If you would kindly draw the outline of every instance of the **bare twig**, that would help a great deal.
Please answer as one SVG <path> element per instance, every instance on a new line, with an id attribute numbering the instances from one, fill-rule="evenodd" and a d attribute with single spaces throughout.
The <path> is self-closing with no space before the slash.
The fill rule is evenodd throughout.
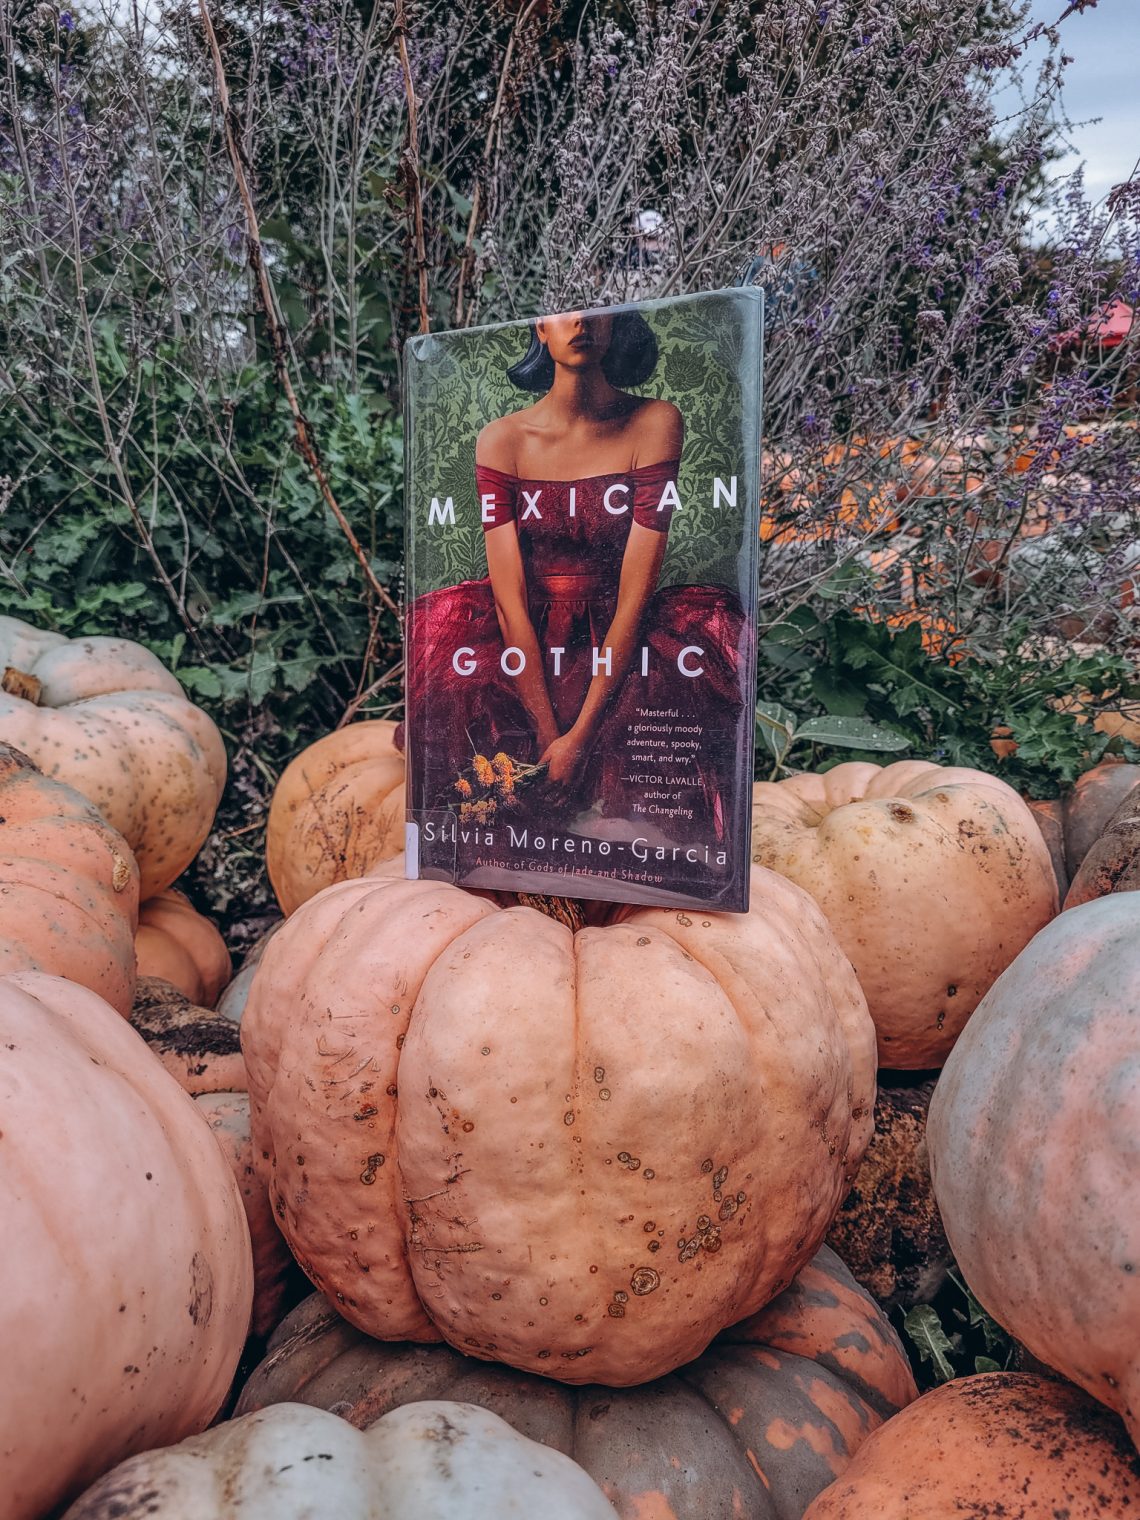
<path id="1" fill-rule="evenodd" d="M 387 589 L 378 579 L 361 544 L 339 505 L 323 468 L 310 426 L 300 406 L 290 375 L 286 343 L 286 328 L 263 256 L 259 225 L 246 172 L 245 156 L 238 135 L 235 115 L 230 99 L 219 42 L 209 13 L 208 0 L 200 0 L 200 12 L 212 56 L 228 151 L 246 220 L 248 257 L 257 282 L 271 343 L 275 371 L 293 417 L 297 445 L 317 483 L 323 499 L 337 522 L 362 570 L 367 585 L 393 616 L 398 617 L 397 606 Z"/>
<path id="2" fill-rule="evenodd" d="M 464 324 L 464 299 L 466 283 L 470 276 L 473 259 L 473 247 L 480 214 L 484 181 L 493 182 L 495 171 L 494 162 L 499 141 L 502 116 L 511 64 L 520 32 L 542 0 L 528 0 L 527 4 L 519 11 L 512 26 L 500 69 L 497 89 L 483 150 L 481 166 L 474 185 L 462 256 L 457 279 L 455 307 L 455 321 L 457 328 Z"/>
<path id="3" fill-rule="evenodd" d="M 404 157 L 404 169 L 407 192 L 412 208 L 413 234 L 419 308 L 419 332 L 430 332 L 430 317 L 428 301 L 428 264 L 424 231 L 422 187 L 418 160 L 419 138 L 417 104 L 407 44 L 406 0 L 395 0 L 395 16 L 394 33 L 397 43 L 407 105 L 408 119 L 407 145 Z"/>
<path id="4" fill-rule="evenodd" d="M 356 696 L 347 706 L 336 726 L 341 729 L 350 723 L 361 708 L 384 688 L 402 679 L 404 674 L 404 663 L 402 659 Z"/>

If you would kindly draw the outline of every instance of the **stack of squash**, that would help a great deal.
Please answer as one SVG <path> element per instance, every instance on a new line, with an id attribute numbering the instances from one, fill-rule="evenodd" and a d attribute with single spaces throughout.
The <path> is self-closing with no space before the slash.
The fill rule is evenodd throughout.
<path id="1" fill-rule="evenodd" d="M 285 771 L 268 821 L 268 870 L 287 917 L 231 986 L 224 943 L 171 886 L 208 832 L 225 770 L 220 740 L 153 658 L 119 640 L 64 641 L 0 621 L 5 693 L 0 716 L 35 754 L 0 748 L 0 1021 L 4 1027 L 0 1186 L 15 1248 L 0 1257 L 1 1520 L 105 1519 L 446 1513 L 463 1520 L 545 1511 L 555 1520 L 854 1519 L 961 1515 L 999 1500 L 1013 1516 L 1083 1520 L 1140 1506 L 1140 1111 L 1140 906 L 1136 801 L 1121 792 L 1065 902 L 1034 812 L 993 776 L 925 764 L 852 765 L 755 789 L 752 907 L 742 915 L 612 907 L 589 918 L 402 877 L 403 765 L 392 724 L 358 724 L 320 741 Z M 930 1292 L 951 1251 L 979 1301 L 1037 1358 L 1064 1376 L 986 1372 L 918 1397 L 908 1360 L 883 1310 L 826 1241 L 895 1306 Z M 898 1272 L 896 1237 L 923 1230 L 926 1271 Z M 263 1362 L 234 1385 L 251 1320 Z M 107 736 L 120 724 L 114 765 L 136 790 L 115 802 Z M 180 787 L 177 824 L 145 786 Z M 294 1258 L 317 1292 L 297 1303 Z"/>

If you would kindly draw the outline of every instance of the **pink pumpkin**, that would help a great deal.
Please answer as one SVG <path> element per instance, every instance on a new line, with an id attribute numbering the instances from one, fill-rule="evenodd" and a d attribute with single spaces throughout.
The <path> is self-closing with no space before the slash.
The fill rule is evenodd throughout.
<path id="1" fill-rule="evenodd" d="M 252 1295 L 251 1244 L 237 1185 L 206 1121 L 125 1020 L 92 992 L 59 978 L 32 972 L 0 979 L 0 1102 L 0 1211 L 6 1239 L 0 1255 L 0 1474 L 1 1520 L 38 1520 L 125 1457 L 206 1429 L 226 1397 L 247 1333 Z"/>
<path id="2" fill-rule="evenodd" d="M 1057 912 L 1058 894 L 1049 852 L 1029 807 L 1007 784 L 985 773 L 908 760 L 885 767 L 859 762 L 843 763 L 824 773 L 797 775 L 778 783 L 756 783 L 753 792 L 753 860 L 781 873 L 810 893 L 825 913 L 860 980 L 878 1035 L 879 1065 L 892 1070 L 939 1068 L 983 994 L 1029 940 Z"/>
<path id="3" fill-rule="evenodd" d="M 240 1025 L 253 1107 L 254 1149 L 263 1159 L 281 1226 L 306 1272 L 355 1325 L 383 1339 L 448 1340 L 461 1350 L 571 1382 L 640 1383 L 696 1357 L 719 1330 L 759 1310 L 811 1259 L 853 1178 L 872 1128 L 874 1036 L 854 974 L 809 897 L 773 873 L 755 872 L 747 915 L 639 909 L 604 927 L 572 928 L 526 906 L 503 907 L 452 886 L 383 873 L 328 888 L 296 912 L 268 942 Z"/>

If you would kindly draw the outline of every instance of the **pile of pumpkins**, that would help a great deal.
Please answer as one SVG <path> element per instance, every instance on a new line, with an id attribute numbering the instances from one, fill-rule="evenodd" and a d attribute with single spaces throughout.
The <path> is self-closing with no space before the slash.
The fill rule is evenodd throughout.
<path id="1" fill-rule="evenodd" d="M 487 894 L 402 877 L 403 761 L 394 724 L 364 721 L 317 741 L 281 775 L 267 825 L 267 868 L 285 917 L 233 979 L 221 936 L 172 887 L 209 833 L 226 774 L 218 731 L 151 654 L 121 639 L 64 639 L 0 618 L 0 1219 L 0 1520 L 360 1517 L 549 1515 L 552 1520 L 906 1520 L 988 1513 L 1056 1520 L 1140 1512 L 1140 801 L 1140 767 L 1101 766 L 1042 818 L 996 777 L 927 763 L 851 764 L 754 788 L 752 907 L 739 916 Z M 952 1257 L 983 1306 L 1050 1372 L 983 1372 L 920 1396 L 884 1308 L 929 1294 Z"/>

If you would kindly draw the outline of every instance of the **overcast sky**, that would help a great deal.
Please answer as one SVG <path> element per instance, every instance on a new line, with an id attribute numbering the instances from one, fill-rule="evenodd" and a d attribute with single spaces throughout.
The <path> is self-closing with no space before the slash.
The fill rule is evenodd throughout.
<path id="1" fill-rule="evenodd" d="M 1072 128 L 1068 138 L 1075 152 L 1057 167 L 1059 173 L 1071 170 L 1082 157 L 1086 163 L 1086 190 L 1094 201 L 1100 200 L 1114 185 L 1129 178 L 1140 154 L 1140 0 L 1098 0 L 1094 7 L 1068 17 L 1060 28 L 1065 52 L 1074 59 L 1066 74 L 1065 103 Z M 1054 23 L 1067 7 L 1067 0 L 1032 0 L 1032 20 Z"/>

